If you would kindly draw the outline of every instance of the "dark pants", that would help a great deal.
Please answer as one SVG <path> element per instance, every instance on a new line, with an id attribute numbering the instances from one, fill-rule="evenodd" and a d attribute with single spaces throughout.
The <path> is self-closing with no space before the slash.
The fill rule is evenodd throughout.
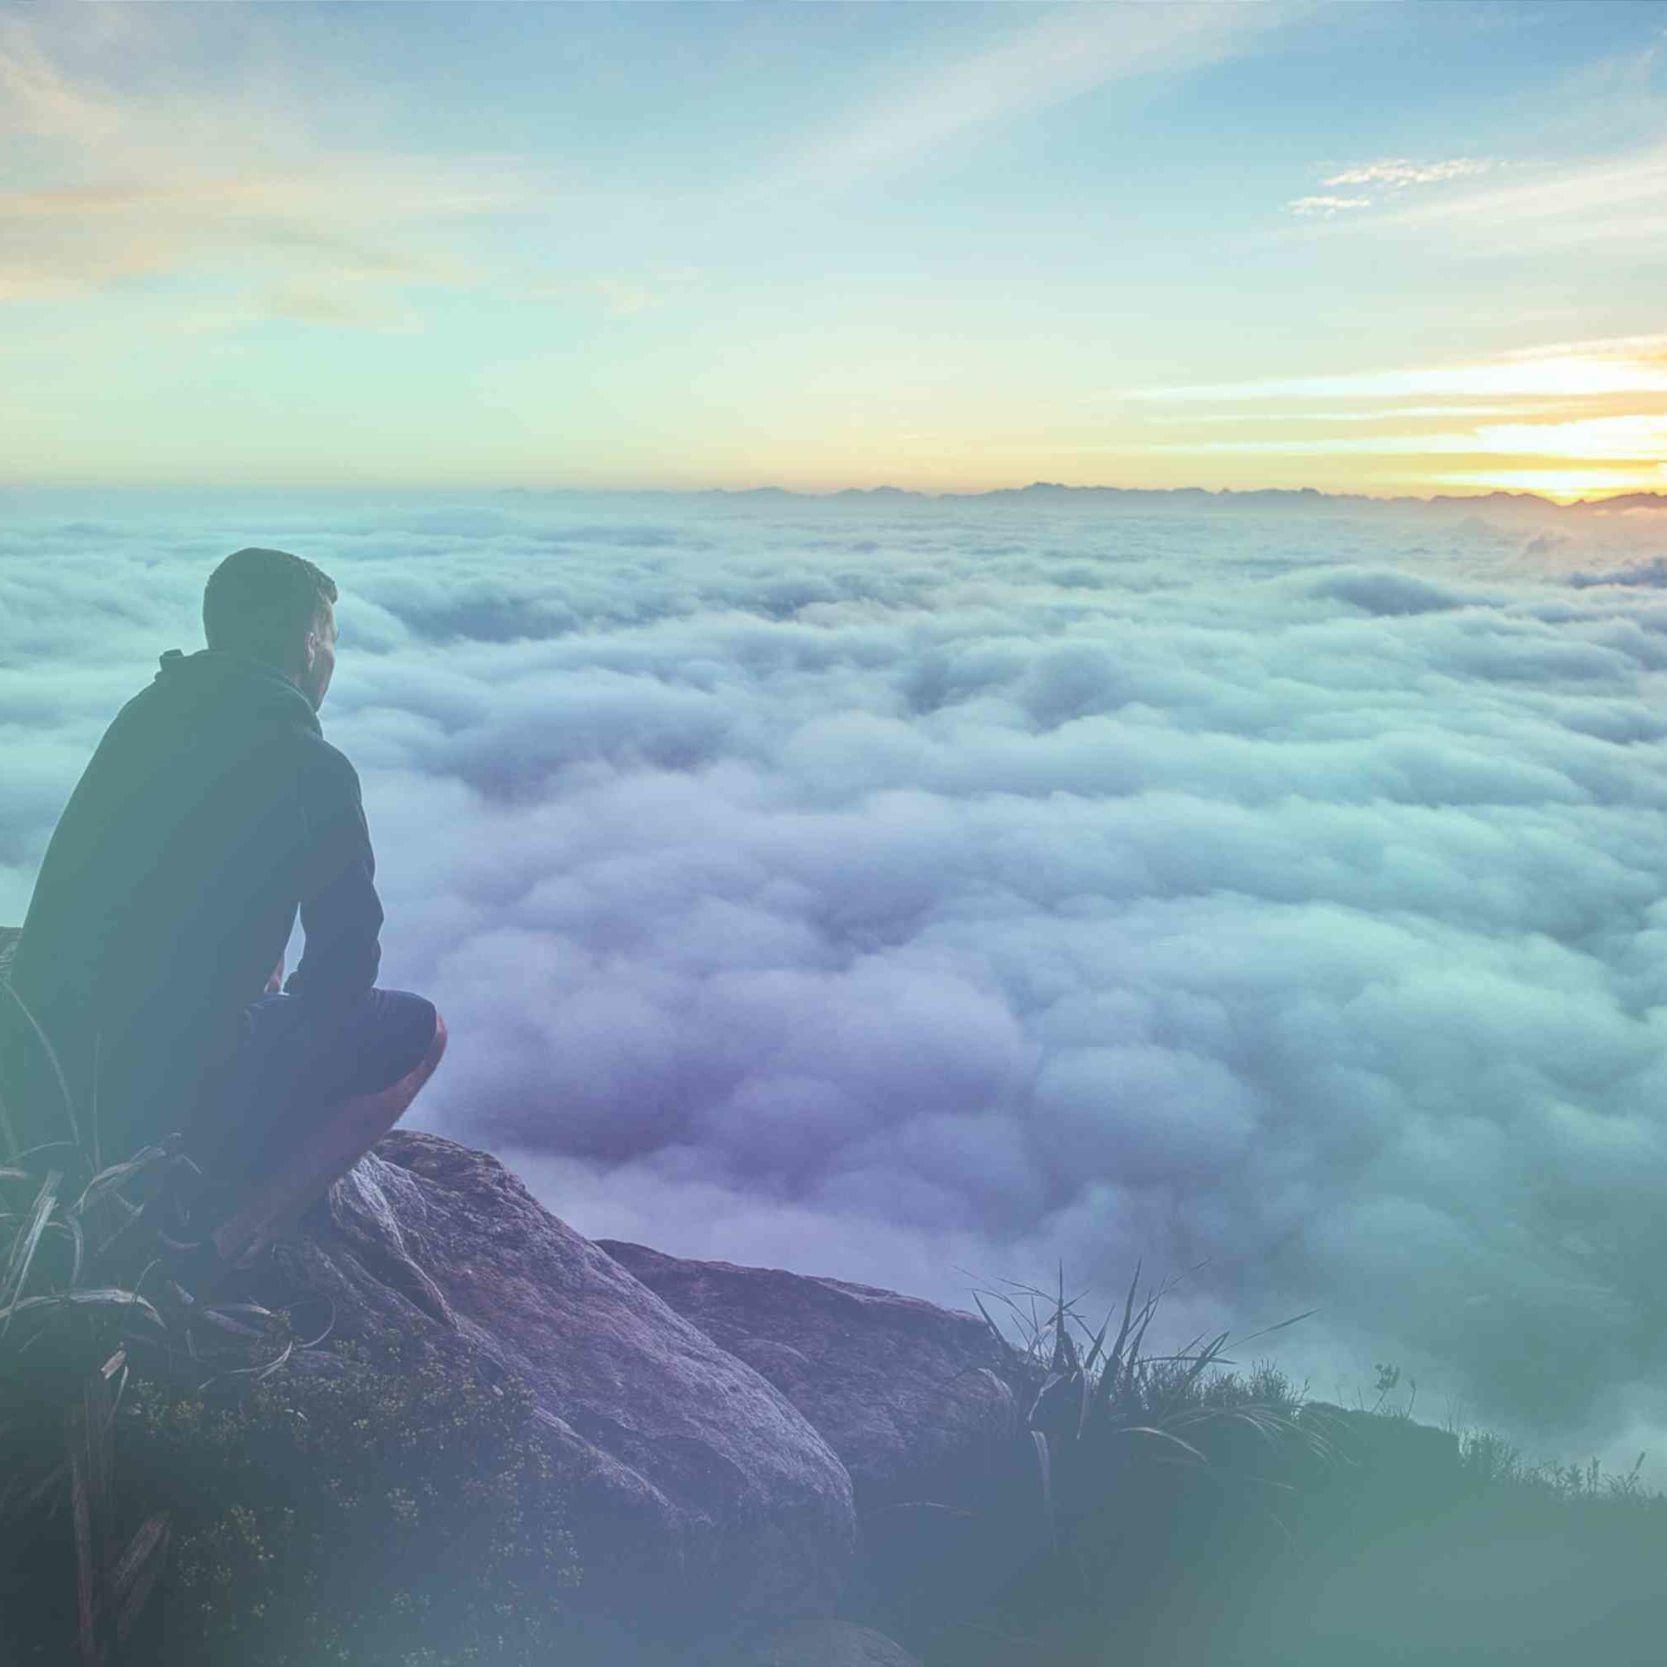
<path id="1" fill-rule="evenodd" d="M 195 1152 L 212 1179 L 229 1184 L 264 1171 L 303 1142 L 347 1098 L 373 1094 L 393 1085 L 417 1066 L 435 1041 L 438 1011 L 427 999 L 407 991 L 372 988 L 351 1004 L 320 1009 L 294 994 L 264 993 L 243 1010 L 238 1050 Z"/>

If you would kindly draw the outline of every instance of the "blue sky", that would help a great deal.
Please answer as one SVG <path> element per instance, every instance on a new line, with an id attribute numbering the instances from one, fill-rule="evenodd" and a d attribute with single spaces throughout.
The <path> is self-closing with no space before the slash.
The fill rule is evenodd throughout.
<path id="1" fill-rule="evenodd" d="M 1122 485 L 1297 486 L 1385 493 L 1530 488 L 1565 497 L 1667 486 L 1667 103 L 1667 5 L 1383 4 L 743 4 L 29 5 L 0 8 L 0 373 L 0 439 L 10 484 L 181 482 L 837 488 L 881 483 L 970 492 L 1041 479 Z"/>

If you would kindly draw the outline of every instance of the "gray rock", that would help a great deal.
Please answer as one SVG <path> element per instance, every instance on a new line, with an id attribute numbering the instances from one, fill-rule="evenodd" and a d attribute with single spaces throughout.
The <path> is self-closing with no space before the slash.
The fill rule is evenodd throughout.
<path id="1" fill-rule="evenodd" d="M 552 1215 L 494 1158 L 430 1135 L 396 1130 L 331 1191 L 326 1220 L 315 1210 L 304 1232 L 278 1245 L 278 1279 L 286 1292 L 328 1297 L 335 1305 L 337 1333 L 350 1336 L 380 1327 L 419 1328 L 489 1373 L 512 1371 L 533 1386 L 552 1449 L 573 1490 L 569 1521 L 586 1575 L 574 1606 L 629 1612 L 647 1606 L 698 1625 L 717 1616 L 832 1612 L 850 1578 L 857 1542 L 850 1478 L 840 1460 L 788 1399 L 743 1361 L 723 1350 L 601 1251 Z"/>
<path id="2" fill-rule="evenodd" d="M 858 1510 L 866 1514 L 919 1501 L 950 1506 L 979 1503 L 990 1476 L 1003 1461 L 1018 1416 L 1011 1390 L 999 1372 L 1007 1358 L 982 1318 L 880 1288 L 777 1270 L 673 1257 L 639 1244 L 603 1239 L 597 1245 L 729 1353 L 746 1361 L 796 1406 L 842 1459 L 852 1478 Z"/>

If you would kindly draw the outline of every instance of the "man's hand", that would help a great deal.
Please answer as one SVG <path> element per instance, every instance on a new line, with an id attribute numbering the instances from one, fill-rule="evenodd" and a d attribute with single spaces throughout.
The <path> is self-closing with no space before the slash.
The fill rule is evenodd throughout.
<path id="1" fill-rule="evenodd" d="M 270 976 L 265 987 L 265 993 L 276 993 L 282 990 L 285 966 L 284 957 L 281 953 L 275 969 Z"/>

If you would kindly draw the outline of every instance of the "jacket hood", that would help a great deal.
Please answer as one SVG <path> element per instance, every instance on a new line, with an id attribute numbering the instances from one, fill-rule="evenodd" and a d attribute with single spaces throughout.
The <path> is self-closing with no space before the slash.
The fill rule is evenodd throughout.
<path id="1" fill-rule="evenodd" d="M 223 706 L 232 703 L 253 717 L 297 725 L 321 736 L 322 729 L 311 702 L 299 688 L 274 668 L 244 656 L 205 648 L 188 655 L 175 648 L 162 653 L 153 683 L 163 691 L 190 704 L 210 701 Z"/>

